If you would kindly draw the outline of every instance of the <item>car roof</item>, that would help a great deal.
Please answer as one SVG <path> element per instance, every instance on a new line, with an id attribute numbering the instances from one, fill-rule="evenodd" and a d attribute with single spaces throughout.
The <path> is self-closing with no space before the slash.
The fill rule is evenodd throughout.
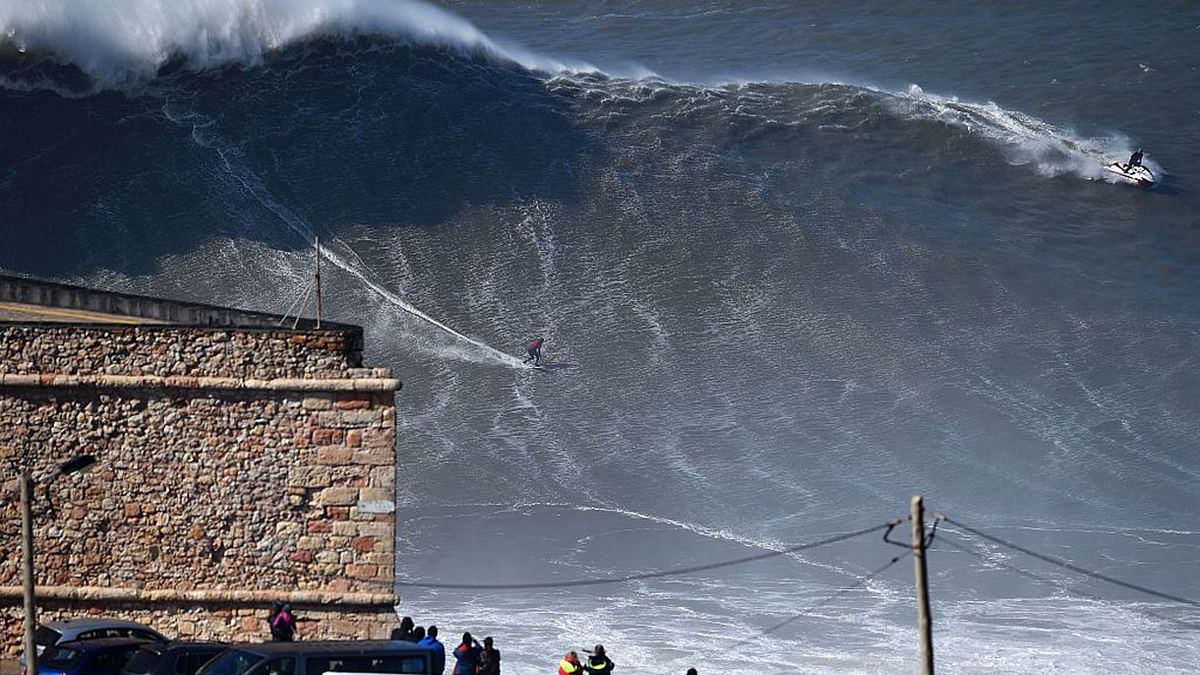
<path id="1" fill-rule="evenodd" d="M 81 652 L 91 652 L 130 646 L 139 646 L 147 644 L 154 644 L 154 642 L 141 638 L 131 638 L 120 637 L 116 638 L 105 638 L 85 640 L 62 641 L 52 648 L 57 649 L 69 649 Z"/>
<path id="2" fill-rule="evenodd" d="M 254 653 L 264 656 L 285 655 L 299 653 L 314 653 L 334 651 L 345 652 L 378 652 L 382 651 L 414 653 L 426 653 L 430 649 L 408 641 L 372 640 L 306 640 L 294 642 L 272 642 L 252 644 L 230 644 L 230 648 Z"/>
<path id="3" fill-rule="evenodd" d="M 230 646 L 229 643 L 214 641 L 173 641 L 168 643 L 150 643 L 156 648 L 164 652 L 169 650 L 174 651 L 184 651 L 190 649 L 203 649 L 208 650 L 215 649 L 222 650 Z"/>
<path id="4" fill-rule="evenodd" d="M 54 621 L 43 624 L 65 635 L 69 632 L 75 634 L 89 630 L 104 628 L 135 628 L 147 630 L 157 633 L 153 628 L 137 622 L 119 619 L 100 617 L 82 617 L 82 618 Z"/>

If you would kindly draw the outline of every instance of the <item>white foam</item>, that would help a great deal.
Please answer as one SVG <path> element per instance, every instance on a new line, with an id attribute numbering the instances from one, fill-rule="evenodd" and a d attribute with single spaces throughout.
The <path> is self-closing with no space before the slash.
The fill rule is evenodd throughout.
<path id="1" fill-rule="evenodd" d="M 413 44 L 452 48 L 468 54 L 481 54 L 541 71 L 587 70 L 587 64 L 570 65 L 540 57 L 513 45 L 500 45 L 464 19 L 420 0 L 121 0 L 118 11 L 110 0 L 0 0 L 0 44 L 7 43 L 22 52 L 47 53 L 60 63 L 72 63 L 102 86 L 118 86 L 153 77 L 159 68 L 177 55 L 185 58 L 188 66 L 199 69 L 233 63 L 258 64 L 267 53 L 309 38 L 382 35 Z"/>
<path id="2" fill-rule="evenodd" d="M 524 364 L 517 358 L 458 331 L 429 315 L 406 301 L 398 294 L 373 279 L 371 273 L 352 248 L 339 240 L 333 240 L 345 252 L 340 252 L 327 245 L 320 245 L 319 252 L 322 257 L 356 278 L 365 286 L 394 307 L 434 326 L 459 340 L 460 344 L 437 348 L 437 353 L 444 357 L 523 368 Z M 309 242 L 315 239 L 316 231 L 307 221 L 276 199 L 262 182 L 258 175 L 240 161 L 238 150 L 223 145 L 215 136 L 203 131 L 209 124 L 202 116 L 193 113 L 172 116 L 164 105 L 164 114 L 177 123 L 192 125 L 192 137 L 201 146 L 212 148 L 222 160 L 228 176 L 261 205 L 268 210 L 293 231 Z M 463 349 L 462 343 L 471 347 Z"/>
<path id="3" fill-rule="evenodd" d="M 911 84 L 905 92 L 874 91 L 893 97 L 901 107 L 900 112 L 921 119 L 934 120 L 965 129 L 1000 145 L 1011 163 L 1033 165 L 1043 175 L 1052 176 L 1070 173 L 1089 179 L 1119 182 L 1117 177 L 1102 168 L 1113 161 L 1124 161 L 1134 149 L 1128 138 L 1118 134 L 1098 137 L 1083 137 L 1069 130 L 1020 112 L 1006 109 L 993 102 L 977 103 L 963 101 L 953 96 L 941 96 L 925 92 L 918 84 Z M 1146 159 L 1145 164 L 1158 175 L 1160 168 Z"/>

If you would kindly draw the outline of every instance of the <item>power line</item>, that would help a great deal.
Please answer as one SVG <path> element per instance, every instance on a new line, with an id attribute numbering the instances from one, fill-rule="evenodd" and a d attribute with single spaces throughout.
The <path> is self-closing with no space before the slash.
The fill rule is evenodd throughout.
<path id="1" fill-rule="evenodd" d="M 888 528 L 890 523 L 882 524 L 804 544 L 800 544 L 783 549 L 725 561 L 656 572 L 634 574 L 620 577 L 583 579 L 570 581 L 504 584 L 468 584 L 450 583 L 396 582 L 396 586 L 400 587 L 451 590 L 519 590 L 580 587 L 622 583 L 689 574 L 753 562 L 829 545 Z"/>
<path id="2" fill-rule="evenodd" d="M 999 545 L 1025 554 L 1048 563 L 1073 572 L 1118 586 L 1163 599 L 1200 608 L 1200 601 L 1192 600 L 1128 582 L 1097 572 L 1080 567 L 1071 563 L 1049 555 L 1036 552 L 1022 546 L 983 532 L 947 517 L 946 522 L 951 523 L 970 533 Z"/>
<path id="3" fill-rule="evenodd" d="M 827 605 L 843 595 L 864 585 L 892 566 L 913 552 L 909 551 L 894 557 L 883 565 L 869 572 L 860 578 L 853 584 L 839 590 L 786 619 L 758 632 L 753 638 L 746 639 L 732 646 L 731 650 L 735 650 L 752 643 L 791 624 L 810 613 Z"/>
<path id="4" fill-rule="evenodd" d="M 1019 575 L 1040 583 L 1066 589 L 1075 594 L 1100 602 L 1110 602 L 1110 599 L 1096 595 L 1072 586 L 1067 586 L 1055 580 L 1020 568 L 1005 561 L 988 559 L 977 551 L 973 550 L 966 545 L 944 536 L 941 542 L 955 549 L 972 556 L 988 564 L 993 564 Z M 1191 629 L 1198 629 L 1200 625 L 1141 608 L 1131 607 L 1132 610 L 1152 617 L 1161 620 Z"/>

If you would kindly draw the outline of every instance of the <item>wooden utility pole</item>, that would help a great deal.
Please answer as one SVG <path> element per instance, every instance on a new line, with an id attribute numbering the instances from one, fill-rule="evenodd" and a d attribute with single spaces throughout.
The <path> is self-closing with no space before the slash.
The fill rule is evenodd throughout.
<path id="1" fill-rule="evenodd" d="M 918 623 L 923 675 L 934 675 L 934 661 L 925 551 L 925 537 L 923 499 L 918 495 L 911 498 L 912 547 L 914 556 L 915 584 L 917 597 Z"/>
<path id="2" fill-rule="evenodd" d="M 322 304 L 320 266 L 321 253 L 319 236 L 315 236 L 315 282 L 316 304 L 316 328 L 321 329 L 322 311 Z"/>
<path id="3" fill-rule="evenodd" d="M 24 648 L 26 673 L 37 673 L 37 655 L 34 634 L 36 628 L 35 601 L 35 588 L 32 509 L 33 505 L 33 479 L 28 473 L 22 472 L 19 478 L 20 500 L 22 519 L 22 560 L 24 595 Z"/>

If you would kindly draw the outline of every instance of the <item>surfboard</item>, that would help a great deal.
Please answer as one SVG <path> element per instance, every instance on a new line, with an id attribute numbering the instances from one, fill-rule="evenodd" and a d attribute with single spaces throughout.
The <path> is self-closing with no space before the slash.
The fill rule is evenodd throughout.
<path id="1" fill-rule="evenodd" d="M 1114 162 L 1103 167 L 1108 171 L 1118 176 L 1125 182 L 1145 188 L 1152 187 L 1156 182 L 1154 174 L 1147 168 L 1143 166 L 1132 167 L 1129 171 L 1125 170 L 1125 166 L 1118 162 Z"/>

